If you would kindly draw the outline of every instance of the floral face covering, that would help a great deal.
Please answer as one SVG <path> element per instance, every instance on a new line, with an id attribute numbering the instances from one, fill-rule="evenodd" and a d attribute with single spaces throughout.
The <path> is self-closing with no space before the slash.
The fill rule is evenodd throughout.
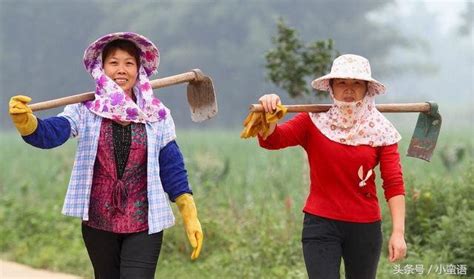
<path id="1" fill-rule="evenodd" d="M 166 108 L 153 94 L 152 88 L 146 72 L 142 65 L 140 66 L 138 78 L 133 90 L 136 97 L 136 104 L 130 97 L 126 95 L 122 88 L 106 75 L 102 67 L 102 60 L 100 54 L 91 68 L 91 74 L 95 80 L 96 84 L 95 96 L 95 100 L 86 102 L 85 105 L 90 111 L 102 117 L 116 121 L 141 123 L 161 121 L 166 118 L 168 112 Z"/>
<path id="2" fill-rule="evenodd" d="M 325 113 L 310 113 L 310 117 L 318 129 L 328 138 L 333 141 L 344 144 L 353 146 L 362 145 L 369 145 L 374 147 L 390 145 L 396 143 L 402 138 L 393 125 L 375 108 L 375 96 L 372 94 L 367 94 L 362 100 L 355 102 L 344 102 L 336 100 L 333 95 L 331 88 L 330 93 L 335 104 Z"/>

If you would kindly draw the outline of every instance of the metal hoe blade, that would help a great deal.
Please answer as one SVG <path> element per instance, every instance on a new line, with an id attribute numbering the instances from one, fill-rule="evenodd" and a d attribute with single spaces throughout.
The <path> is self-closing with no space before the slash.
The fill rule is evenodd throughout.
<path id="1" fill-rule="evenodd" d="M 201 76 L 198 80 L 194 81 L 188 83 L 187 90 L 187 96 L 190 109 L 191 113 L 191 117 L 192 121 L 197 122 L 201 122 L 211 118 L 215 116 L 218 111 L 215 92 L 212 80 L 207 76 Z"/>
<path id="2" fill-rule="evenodd" d="M 442 118 L 438 111 L 438 105 L 433 102 L 429 102 L 431 109 L 428 113 L 420 113 L 418 118 L 414 132 L 407 152 L 407 156 L 408 156 L 425 160 L 429 162 L 431 158 L 436 145 L 437 141 L 439 135 L 442 122 Z"/>

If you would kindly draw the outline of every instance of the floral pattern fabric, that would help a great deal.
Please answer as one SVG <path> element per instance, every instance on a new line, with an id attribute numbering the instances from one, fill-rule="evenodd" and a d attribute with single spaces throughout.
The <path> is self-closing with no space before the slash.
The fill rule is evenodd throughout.
<path id="1" fill-rule="evenodd" d="M 94 65 L 97 61 L 97 57 L 101 57 L 103 48 L 109 43 L 115 40 L 120 39 L 128 40 L 134 43 L 140 50 L 140 63 L 144 68 L 148 77 L 155 74 L 158 68 L 160 60 L 160 55 L 158 47 L 155 44 L 145 37 L 139 34 L 131 32 L 119 32 L 108 34 L 91 43 L 84 53 L 83 61 L 87 71 L 91 73 Z"/>
<path id="2" fill-rule="evenodd" d="M 331 140 L 339 143 L 353 146 L 364 145 L 369 145 L 374 147 L 391 145 L 400 141 L 401 137 L 396 128 L 375 108 L 375 97 L 366 95 L 363 100 L 355 102 L 345 102 L 339 101 L 334 98 L 330 89 L 334 104 L 326 113 L 309 113 L 313 122 L 322 133 Z"/>
<path id="3" fill-rule="evenodd" d="M 89 73 L 90 72 L 96 83 L 95 100 L 86 102 L 85 105 L 90 111 L 102 117 L 118 121 L 139 123 L 154 122 L 162 120 L 166 117 L 166 110 L 160 101 L 153 94 L 152 88 L 148 77 L 156 72 L 159 62 L 159 52 L 157 47 L 150 41 L 141 35 L 129 32 L 121 32 L 104 36 L 93 43 L 86 49 L 84 56 L 84 64 Z M 107 43 L 117 39 L 125 39 L 135 43 L 140 50 L 140 66 L 137 81 L 133 89 L 134 94 L 137 96 L 137 104 L 128 96 L 127 96 L 121 87 L 105 74 L 102 65 L 102 51 Z"/>
<path id="4" fill-rule="evenodd" d="M 372 78 L 370 64 L 368 60 L 362 56 L 350 54 L 345 54 L 336 58 L 333 63 L 329 74 L 313 80 L 311 84 L 314 89 L 325 91 L 330 91 L 330 80 L 335 78 L 348 79 L 356 79 L 368 81 L 368 95 L 373 96 L 384 93 L 386 89 L 382 83 Z"/>
<path id="5" fill-rule="evenodd" d="M 375 147 L 391 145 L 400 141 L 401 136 L 392 124 L 376 109 L 375 102 L 375 96 L 385 92 L 385 86 L 378 81 L 372 78 L 370 64 L 368 60 L 362 56 L 350 54 L 346 54 L 338 57 L 334 60 L 330 73 L 312 81 L 312 87 L 319 90 L 328 91 L 334 103 L 332 107 L 326 113 L 311 113 L 309 114 L 316 127 L 328 138 L 333 141 L 343 144 L 354 146 L 363 145 L 367 145 Z M 365 96 L 362 100 L 354 102 L 345 102 L 336 100 L 330 84 L 330 80 L 335 78 L 348 79 L 354 79 L 367 81 L 367 91 Z"/>
<path id="6" fill-rule="evenodd" d="M 147 181 L 146 177 L 147 171 L 147 161 L 146 157 L 147 153 L 147 138 L 145 128 L 143 124 L 131 124 L 131 142 L 130 151 L 123 176 L 119 178 L 117 173 L 114 153 L 113 134 L 113 121 L 103 118 L 99 139 L 96 161 L 94 167 L 94 173 L 90 199 L 89 220 L 85 222 L 88 226 L 107 231 L 118 233 L 129 233 L 142 231 L 148 229 L 147 217 L 148 211 L 147 188 Z"/>

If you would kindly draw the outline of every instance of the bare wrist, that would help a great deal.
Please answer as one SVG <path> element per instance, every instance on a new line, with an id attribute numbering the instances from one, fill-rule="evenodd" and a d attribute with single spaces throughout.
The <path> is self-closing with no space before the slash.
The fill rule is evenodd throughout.
<path id="1" fill-rule="evenodd" d="M 404 230 L 402 229 L 395 229 L 393 230 L 392 231 L 392 235 L 399 235 L 404 236 Z"/>

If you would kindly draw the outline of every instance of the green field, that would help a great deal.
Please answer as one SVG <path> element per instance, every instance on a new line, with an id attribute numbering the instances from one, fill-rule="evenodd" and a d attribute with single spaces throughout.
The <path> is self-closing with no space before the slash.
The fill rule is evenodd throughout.
<path id="1" fill-rule="evenodd" d="M 178 131 L 178 142 L 183 152 L 205 236 L 201 257 L 195 262 L 189 261 L 190 250 L 178 213 L 176 226 L 165 231 L 163 248 L 160 256 L 156 278 L 306 278 L 300 241 L 303 214 L 301 210 L 308 190 L 308 171 L 303 150 L 295 148 L 278 151 L 269 151 L 259 148 L 255 140 L 240 140 L 238 131 Z M 2 257 L 36 267 L 72 273 L 92 278 L 92 271 L 80 232 L 80 220 L 64 216 L 60 213 L 74 157 L 76 141 L 71 141 L 62 147 L 51 150 L 39 150 L 27 145 L 15 133 L 2 133 L 0 137 L 0 225 L 0 249 Z M 466 265 L 468 276 L 474 276 L 474 213 L 473 140 L 470 132 L 446 128 L 442 133 L 433 161 L 429 163 L 405 156 L 411 131 L 404 133 L 400 148 L 402 155 L 407 195 L 406 235 L 408 243 L 408 258 L 399 264 L 401 269 L 417 265 L 424 265 L 424 278 L 449 278 L 446 274 L 435 274 L 440 265 Z M 409 275 L 394 275 L 396 266 L 388 263 L 385 243 L 378 271 L 378 278 L 404 278 Z M 384 220 L 384 238 L 386 242 L 390 231 L 390 219 L 385 201 L 380 198 Z M 382 197 L 380 182 L 378 195 Z M 431 276 L 426 274 L 431 265 Z"/>

